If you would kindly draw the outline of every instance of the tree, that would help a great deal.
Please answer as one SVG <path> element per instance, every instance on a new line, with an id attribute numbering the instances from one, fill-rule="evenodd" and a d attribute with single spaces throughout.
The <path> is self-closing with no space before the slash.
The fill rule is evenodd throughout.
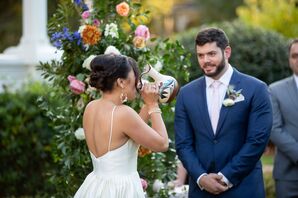
<path id="1" fill-rule="evenodd" d="M 271 30 L 273 30 L 282 34 L 287 37 L 292 38 L 298 36 L 298 1 L 296 0 L 245 0 L 245 5 L 237 8 L 237 13 L 240 19 L 245 23 L 252 26 L 265 28 Z"/>
<path id="2" fill-rule="evenodd" d="M 209 0 L 196 0 L 199 9 L 200 15 L 200 20 L 204 23 L 214 22 L 218 21 L 231 20 L 236 18 L 237 17 L 236 12 L 236 7 L 241 6 L 239 5 L 243 4 L 243 0 L 231 0 L 227 1 Z"/>

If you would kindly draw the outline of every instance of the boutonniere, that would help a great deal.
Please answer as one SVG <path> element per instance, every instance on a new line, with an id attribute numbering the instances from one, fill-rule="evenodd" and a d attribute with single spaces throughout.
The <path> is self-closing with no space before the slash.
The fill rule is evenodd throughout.
<path id="1" fill-rule="evenodd" d="M 229 85 L 227 89 L 227 95 L 228 97 L 223 101 L 223 105 L 226 107 L 232 106 L 237 102 L 243 101 L 244 100 L 244 96 L 241 93 L 242 89 L 241 89 L 237 91 L 235 90 L 233 85 Z"/>

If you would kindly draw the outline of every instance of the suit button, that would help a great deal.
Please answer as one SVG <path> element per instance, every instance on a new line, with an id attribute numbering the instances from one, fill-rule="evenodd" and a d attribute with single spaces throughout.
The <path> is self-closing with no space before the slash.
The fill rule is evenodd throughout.
<path id="1" fill-rule="evenodd" d="M 218 143 L 218 140 L 214 139 L 216 140 L 213 140 L 213 143 L 216 144 Z"/>

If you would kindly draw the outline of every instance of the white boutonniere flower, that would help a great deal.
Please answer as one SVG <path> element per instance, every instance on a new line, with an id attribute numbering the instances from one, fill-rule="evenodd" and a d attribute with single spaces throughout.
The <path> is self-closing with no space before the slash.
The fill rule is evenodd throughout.
<path id="1" fill-rule="evenodd" d="M 223 101 L 223 105 L 227 107 L 229 106 L 233 106 L 235 104 L 234 100 L 230 99 L 231 98 L 227 98 Z"/>
<path id="2" fill-rule="evenodd" d="M 241 89 L 237 91 L 235 90 L 233 85 L 229 85 L 227 89 L 227 95 L 228 97 L 223 101 L 223 105 L 226 107 L 232 106 L 237 102 L 243 101 L 244 100 L 244 96 L 241 93 L 242 89 Z"/>

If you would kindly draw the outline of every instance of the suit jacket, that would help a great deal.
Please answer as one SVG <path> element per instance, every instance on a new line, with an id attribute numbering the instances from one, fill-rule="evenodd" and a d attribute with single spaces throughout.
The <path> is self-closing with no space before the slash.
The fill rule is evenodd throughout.
<path id="1" fill-rule="evenodd" d="M 258 198 L 265 197 L 261 163 L 259 160 L 268 142 L 272 125 L 272 111 L 267 86 L 262 82 L 250 76 L 240 73 L 235 68 L 229 84 L 234 85 L 236 90 L 242 89 L 242 94 L 245 98 L 245 100 L 228 107 L 222 106 L 216 132 L 214 136 L 209 116 L 206 99 L 206 89 L 205 76 L 197 79 L 182 87 L 177 97 L 175 112 L 175 138 L 176 150 L 179 158 L 187 170 L 190 177 L 189 182 L 189 197 L 225 197 Z M 199 188 L 196 181 L 201 174 L 206 173 L 217 173 L 220 172 L 233 184 L 233 187 L 220 195 L 213 195 Z"/>
<path id="2" fill-rule="evenodd" d="M 271 140 L 275 145 L 277 149 L 274 165 L 273 176 L 275 179 L 284 180 L 298 180 L 298 92 L 297 87 L 295 83 L 294 76 L 287 78 L 271 84 L 269 88 L 271 96 L 271 100 L 273 109 L 273 125 L 271 135 Z"/>

